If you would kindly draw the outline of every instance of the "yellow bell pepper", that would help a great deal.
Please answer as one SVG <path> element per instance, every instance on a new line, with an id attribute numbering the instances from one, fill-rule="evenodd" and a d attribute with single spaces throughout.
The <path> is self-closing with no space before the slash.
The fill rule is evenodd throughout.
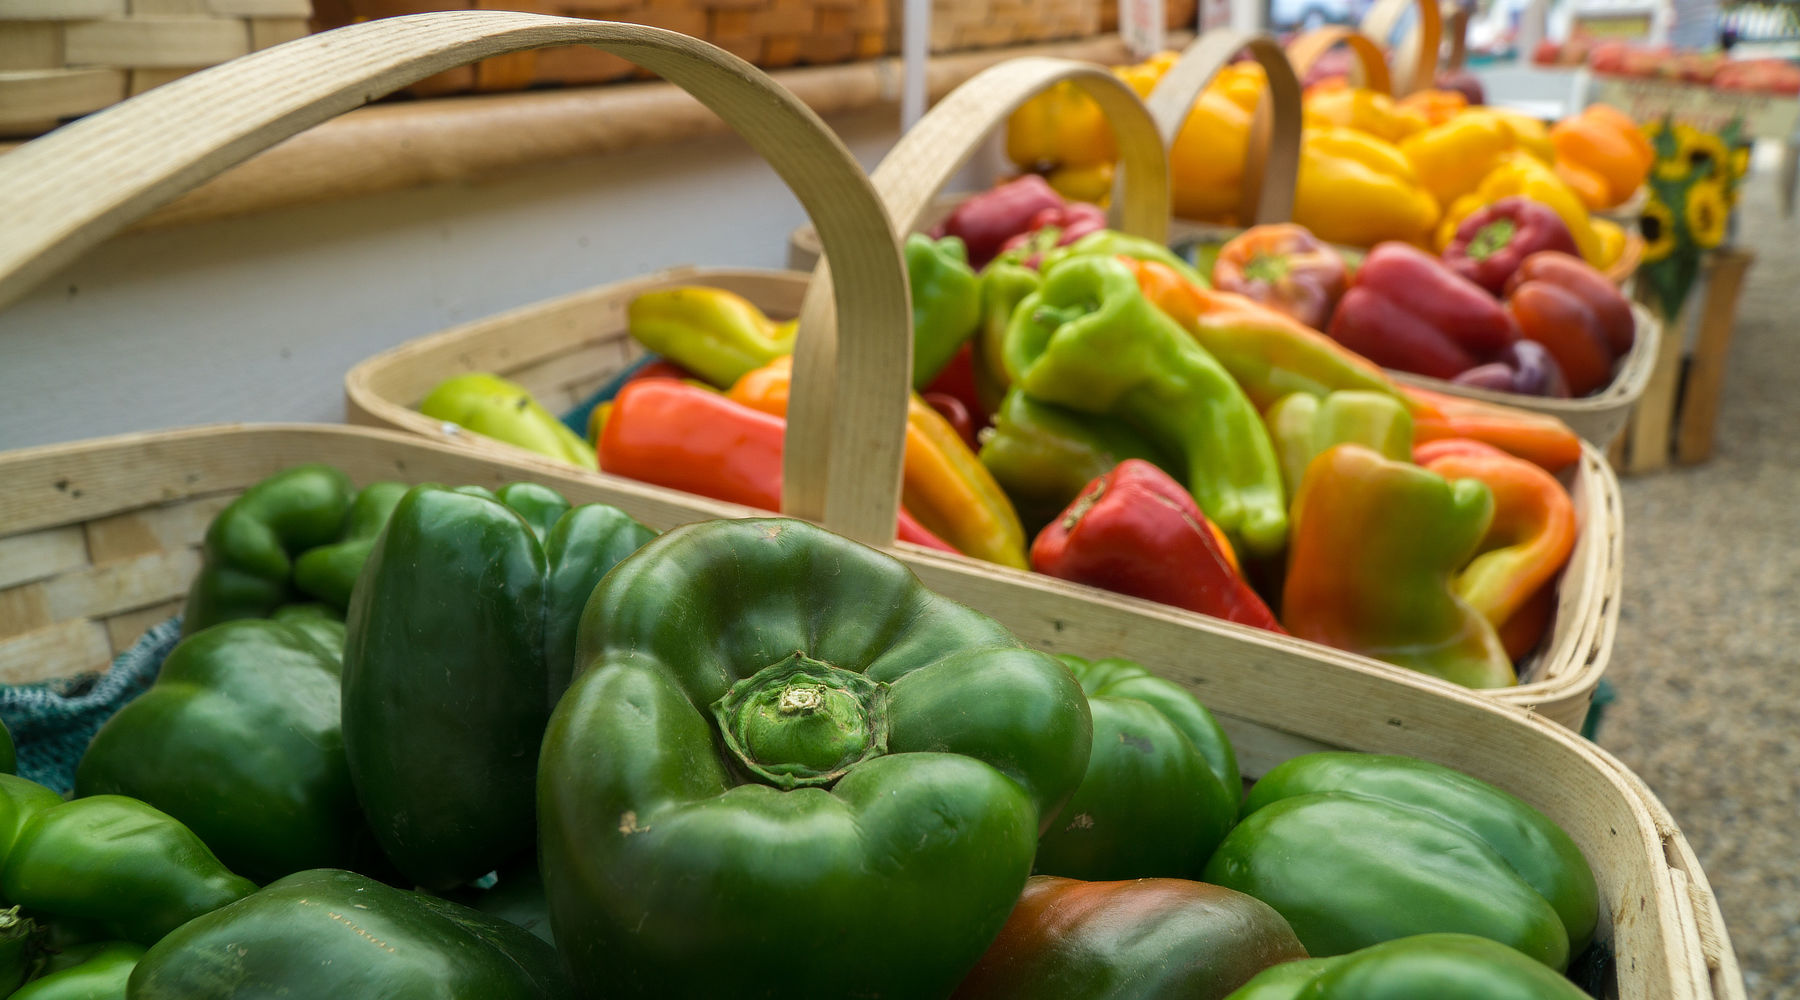
<path id="1" fill-rule="evenodd" d="M 1398 108 L 1421 114 L 1428 125 L 1433 126 L 1448 122 L 1468 109 L 1468 100 L 1461 92 L 1444 90 L 1422 90 L 1409 95 L 1396 103 Z"/>
<path id="2" fill-rule="evenodd" d="M 1400 240 L 1424 246 L 1440 213 L 1437 201 L 1422 187 L 1408 159 L 1397 148 L 1370 135 L 1347 128 L 1325 127 L 1307 130 L 1303 138 L 1299 179 L 1295 202 L 1295 220 L 1325 241 L 1366 247 L 1385 240 Z"/>
<path id="3" fill-rule="evenodd" d="M 1006 138 L 1006 154 L 1013 163 L 1025 169 L 1049 169 L 1059 167 L 1088 167 L 1117 160 L 1116 142 L 1112 131 L 1099 105 L 1073 84 L 1064 80 L 1024 104 L 1009 117 Z"/>
<path id="4" fill-rule="evenodd" d="M 1468 113 L 1479 113 L 1496 117 L 1505 122 L 1512 131 L 1516 146 L 1545 163 L 1554 163 L 1555 152 L 1549 136 L 1549 129 L 1542 121 L 1525 113 L 1509 109 L 1487 107 Z"/>
<path id="5" fill-rule="evenodd" d="M 1508 152 L 1515 148 L 1513 130 L 1503 120 L 1491 115 L 1467 113 L 1408 137 L 1400 143 L 1400 148 L 1410 161 L 1422 183 L 1442 205 L 1473 191 Z"/>
<path id="6" fill-rule="evenodd" d="M 1355 129 L 1391 143 L 1397 143 L 1426 124 L 1422 116 L 1403 117 L 1397 114 L 1394 101 L 1387 95 L 1369 89 L 1344 87 L 1326 87 L 1309 90 L 1303 102 L 1304 126 L 1309 129 L 1330 126 Z"/>
<path id="7" fill-rule="evenodd" d="M 1209 86 L 1208 90 L 1215 90 L 1245 110 L 1254 112 L 1266 91 L 1267 85 L 1266 72 L 1260 64 L 1253 62 L 1242 62 L 1228 65 L 1220 70 Z"/>
<path id="8" fill-rule="evenodd" d="M 913 393 L 909 401 L 904 456 L 902 503 L 922 525 L 959 551 L 978 559 L 1021 569 L 1029 568 L 1024 529 L 1010 500 L 980 460 L 943 416 Z M 785 417 L 792 378 L 792 357 L 787 355 L 745 375 L 727 392 L 729 398 L 755 409 Z"/>
<path id="9" fill-rule="evenodd" d="M 1613 266 L 1623 254 L 1627 238 L 1625 230 L 1617 224 L 1603 218 L 1591 217 L 1590 226 L 1594 231 L 1599 248 L 1599 260 L 1595 262 L 1595 266 L 1603 271 Z"/>
<path id="10" fill-rule="evenodd" d="M 1551 167 L 1527 153 L 1516 150 L 1505 155 L 1499 164 L 1482 181 L 1475 191 L 1454 201 L 1438 225 L 1435 245 L 1440 251 L 1449 243 L 1461 221 L 1477 209 L 1506 197 L 1517 195 L 1541 202 L 1553 209 L 1568 227 L 1583 258 L 1596 267 L 1601 266 L 1601 243 L 1592 227 L 1586 207 L 1570 187 L 1559 178 Z"/>
<path id="11" fill-rule="evenodd" d="M 1253 113 L 1218 90 L 1209 88 L 1194 104 L 1170 149 L 1171 190 L 1174 214 L 1186 219 L 1234 224 L 1251 222 L 1237 218 Z"/>

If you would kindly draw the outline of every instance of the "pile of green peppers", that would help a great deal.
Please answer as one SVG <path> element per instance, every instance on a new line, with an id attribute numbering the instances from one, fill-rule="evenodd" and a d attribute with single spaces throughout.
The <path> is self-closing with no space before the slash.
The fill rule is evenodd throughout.
<path id="1" fill-rule="evenodd" d="M 75 799 L 0 773 L 0 993 L 30 1000 L 268 997 L 745 997 L 1328 1000 L 1581 998 L 1561 972 L 1594 938 L 1599 908 L 1593 875 L 1569 836 L 1524 802 L 1463 774 L 1411 758 L 1321 752 L 1281 764 L 1245 793 L 1236 756 L 1218 721 L 1184 689 L 1127 660 L 1052 656 L 1026 647 L 994 620 L 930 591 L 899 561 L 805 523 L 777 518 L 692 523 L 659 535 L 609 505 L 574 506 L 543 486 L 351 485 L 338 470 L 306 465 L 259 483 L 217 516 L 189 602 L 189 627 L 152 687 L 104 725 L 78 767 Z"/>

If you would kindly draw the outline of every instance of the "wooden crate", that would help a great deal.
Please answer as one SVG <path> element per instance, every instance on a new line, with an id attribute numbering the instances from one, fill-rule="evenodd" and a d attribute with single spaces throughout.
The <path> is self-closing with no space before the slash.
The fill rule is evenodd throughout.
<path id="1" fill-rule="evenodd" d="M 609 20 L 664 28 L 704 39 L 760 67 L 775 68 L 803 64 L 828 64 L 879 57 L 886 48 L 890 17 L 887 0 L 466 0 L 462 3 L 427 0 L 315 0 L 317 30 L 381 18 L 455 9 L 490 9 Z M 418 96 L 515 90 L 538 86 L 595 84 L 650 74 L 620 55 L 585 46 L 566 46 L 510 54 L 430 77 L 406 88 Z"/>
<path id="2" fill-rule="evenodd" d="M 1103 33 L 1102 0 L 933 0 L 929 34 L 929 52 L 941 53 L 1091 37 Z M 887 51 L 900 51 L 904 0 L 886 0 L 888 11 Z"/>
<path id="3" fill-rule="evenodd" d="M 29 136 L 51 129 L 64 119 L 89 113 L 187 74 L 307 34 L 313 10 L 309 0 L 0 0 L 0 136 Z"/>
<path id="4" fill-rule="evenodd" d="M 1286 758 L 1323 749 L 1406 754 L 1454 767 L 1521 797 L 1568 831 L 1594 869 L 1602 905 L 1598 937 L 1617 959 L 1604 995 L 1642 1000 L 1744 1000 L 1743 983 L 1715 897 L 1690 848 L 1662 805 L 1616 760 L 1587 741 L 1519 709 L 1415 678 L 1396 677 L 1361 660 L 1266 633 L 1220 623 L 1200 626 L 1171 609 L 1087 591 L 1051 578 L 993 570 L 904 544 L 892 550 L 935 590 L 994 616 L 1028 643 L 1053 652 L 1130 657 L 1187 687 L 1215 713 L 1231 738 L 1245 776 L 1255 778 Z M 505 456 L 392 432 L 346 427 L 263 425 L 146 433 L 0 454 L 0 567 L 36 567 L 44 576 L 24 587 L 89 592 L 98 572 L 189 559 L 212 513 L 251 484 L 295 463 L 324 461 L 345 470 L 357 485 L 393 479 L 496 485 L 531 480 L 557 489 L 574 503 L 610 502 L 658 530 L 706 517 L 744 515 L 745 510 L 611 477 L 594 476 L 527 455 Z M 0 627 L 0 675 L 13 682 L 68 672 L 78 660 L 42 664 L 38 650 L 55 645 Z M 146 622 L 181 600 L 187 581 L 178 573 L 160 573 L 158 585 L 140 591 Z M 104 541 L 77 564 L 50 569 L 73 540 Z M 21 586 L 0 587 L 0 607 Z"/>

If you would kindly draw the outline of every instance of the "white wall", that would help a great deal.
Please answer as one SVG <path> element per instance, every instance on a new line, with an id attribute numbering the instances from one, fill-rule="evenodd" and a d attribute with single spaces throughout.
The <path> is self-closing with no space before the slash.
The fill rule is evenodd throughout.
<path id="1" fill-rule="evenodd" d="M 154 428 L 223 421 L 342 420 L 342 375 L 359 360 L 414 337 L 527 303 L 677 264 L 783 267 L 787 234 L 805 215 L 780 180 L 735 134 L 558 165 L 490 184 L 412 190 L 228 221 L 128 235 L 111 240 L 0 315 L 0 450 Z M 897 115 L 885 108 L 830 122 L 867 168 L 873 166 L 896 138 Z"/>

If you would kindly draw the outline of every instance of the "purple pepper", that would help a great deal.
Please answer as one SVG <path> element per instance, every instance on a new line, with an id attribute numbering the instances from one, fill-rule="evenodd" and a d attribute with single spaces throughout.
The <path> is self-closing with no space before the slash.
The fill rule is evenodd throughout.
<path id="1" fill-rule="evenodd" d="M 1468 369 L 1451 379 L 1453 384 L 1545 397 L 1567 398 L 1570 394 L 1565 375 L 1554 359 L 1542 345 L 1534 341 L 1518 340 L 1501 350 L 1498 360 Z"/>

